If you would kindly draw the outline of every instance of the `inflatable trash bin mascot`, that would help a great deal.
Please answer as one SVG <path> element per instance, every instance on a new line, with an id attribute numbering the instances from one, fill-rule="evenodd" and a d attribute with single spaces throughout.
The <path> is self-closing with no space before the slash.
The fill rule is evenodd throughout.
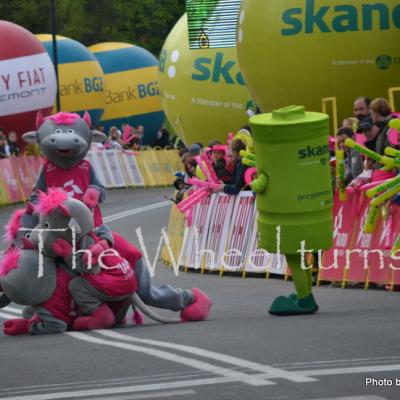
<path id="1" fill-rule="evenodd" d="M 305 111 L 303 106 L 291 106 L 271 113 L 257 115 L 250 118 L 255 146 L 255 156 L 257 163 L 257 177 L 252 184 L 252 189 L 257 194 L 256 199 L 258 214 L 259 246 L 269 252 L 285 254 L 288 263 L 291 268 L 296 294 L 276 297 L 269 311 L 270 314 L 280 316 L 310 314 L 318 312 L 318 306 L 312 294 L 312 270 L 305 265 L 305 251 L 329 249 L 332 245 L 333 228 L 332 213 L 333 200 L 329 164 L 329 150 L 328 146 L 329 118 L 326 114 Z"/>

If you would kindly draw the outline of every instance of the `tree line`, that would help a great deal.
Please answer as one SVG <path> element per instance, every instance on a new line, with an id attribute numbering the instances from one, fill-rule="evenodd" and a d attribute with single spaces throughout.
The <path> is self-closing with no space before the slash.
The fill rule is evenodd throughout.
<path id="1" fill-rule="evenodd" d="M 159 53 L 168 34 L 177 21 L 185 11 L 185 0 L 56 0 L 57 33 L 78 41 L 87 46 L 104 41 L 115 41 L 132 43 L 145 48 L 158 57 Z M 0 19 L 11 21 L 26 28 L 33 33 L 50 33 L 50 0 L 0 0 Z"/>

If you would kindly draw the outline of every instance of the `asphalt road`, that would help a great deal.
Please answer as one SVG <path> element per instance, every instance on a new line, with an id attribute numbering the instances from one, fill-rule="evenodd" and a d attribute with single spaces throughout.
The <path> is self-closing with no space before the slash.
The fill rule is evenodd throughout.
<path id="1" fill-rule="evenodd" d="M 376 400 L 400 398 L 400 346 L 399 335 L 400 319 L 399 294 L 375 290 L 316 288 L 315 295 L 322 311 L 312 316 L 279 318 L 267 315 L 268 307 L 275 297 L 292 291 L 291 282 L 250 278 L 246 279 L 189 273 L 182 273 L 177 277 L 159 262 L 154 280 L 158 283 L 167 283 L 186 288 L 197 286 L 209 294 L 215 302 L 209 319 L 203 322 L 162 325 L 147 320 L 144 326 L 130 326 L 106 331 L 74 332 L 57 335 L 9 337 L 0 336 L 0 399 L 44 400 L 49 399 L 167 399 L 210 400 L 215 399 Z M 160 236 L 160 230 L 168 221 L 169 207 L 162 195 L 170 194 L 170 189 L 109 190 L 108 198 L 103 207 L 103 214 L 108 217 L 110 227 L 137 243 L 135 229 L 141 227 L 150 256 L 155 253 Z M 1 311 L 0 320 L 19 316 L 19 307 L 14 305 Z M 0 209 L 0 225 L 4 224 L 14 207 Z"/>

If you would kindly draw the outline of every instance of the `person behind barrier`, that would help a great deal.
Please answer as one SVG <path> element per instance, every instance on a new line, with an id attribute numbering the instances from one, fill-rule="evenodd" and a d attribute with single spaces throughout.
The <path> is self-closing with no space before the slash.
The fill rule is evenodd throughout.
<path id="1" fill-rule="evenodd" d="M 8 145 L 9 154 L 13 156 L 19 156 L 20 154 L 20 149 L 18 145 L 17 144 L 17 134 L 15 131 L 11 131 L 8 135 L 7 139 Z"/>
<path id="2" fill-rule="evenodd" d="M 222 143 L 218 140 L 213 140 L 208 143 L 208 148 L 210 149 L 216 145 L 221 145 Z"/>
<path id="3" fill-rule="evenodd" d="M 185 178 L 180 176 L 174 181 L 173 185 L 176 190 L 175 198 L 174 202 L 177 204 L 179 204 L 184 198 L 185 191 L 186 193 L 190 187 L 190 185 L 186 184 L 184 179 Z"/>
<path id="4" fill-rule="evenodd" d="M 370 107 L 371 116 L 374 124 L 378 129 L 376 141 L 376 152 L 383 155 L 385 147 L 393 147 L 389 141 L 388 136 L 388 132 L 390 128 L 388 124 L 391 119 L 393 118 L 391 114 L 392 112 L 389 102 L 383 98 L 377 98 L 371 102 Z"/>
<path id="5" fill-rule="evenodd" d="M 344 145 L 344 141 L 348 138 L 354 139 L 354 133 L 352 128 L 347 127 L 343 127 L 338 130 L 337 134 L 338 148 L 345 151 L 345 181 L 347 185 L 362 172 L 363 168 L 363 163 L 361 154 L 353 149 L 348 148 Z"/>
<path id="6" fill-rule="evenodd" d="M 138 134 L 140 142 L 139 142 L 141 146 L 143 144 L 144 134 L 144 127 L 142 125 L 138 125 L 136 128 L 136 133 Z"/>
<path id="7" fill-rule="evenodd" d="M 360 133 L 364 134 L 364 135 L 366 139 L 365 146 L 369 149 L 373 151 L 376 151 L 376 143 L 379 131 L 379 128 L 375 125 L 373 124 L 372 120 L 366 119 L 365 121 L 361 122 L 358 128 L 357 132 Z"/>
<path id="8" fill-rule="evenodd" d="M 165 148 L 170 145 L 170 135 L 168 130 L 164 127 L 162 127 L 157 133 L 157 138 L 155 142 L 155 146 L 162 147 L 160 148 Z"/>
<path id="9" fill-rule="evenodd" d="M 373 160 L 367 157 L 366 157 L 364 158 L 363 159 L 363 169 L 361 173 L 348 184 L 348 187 L 359 187 L 363 185 L 364 184 L 371 182 L 375 164 Z"/>
<path id="10" fill-rule="evenodd" d="M 359 122 L 361 122 L 366 118 L 370 117 L 370 110 L 369 108 L 371 101 L 368 97 L 361 96 L 356 99 L 354 103 L 353 112 L 355 117 L 357 118 Z"/>
<path id="11" fill-rule="evenodd" d="M 197 164 L 192 155 L 189 152 L 184 154 L 181 158 L 181 160 L 184 166 L 186 176 L 185 178 L 185 182 L 186 182 L 188 178 L 195 177 L 196 175 L 196 170 Z"/>
<path id="12" fill-rule="evenodd" d="M 178 155 L 181 160 L 182 158 L 182 156 L 187 153 L 188 153 L 189 150 L 188 147 L 184 147 L 178 151 Z"/>
<path id="13" fill-rule="evenodd" d="M 201 144 L 197 143 L 190 145 L 189 150 L 190 155 L 193 157 L 200 155 L 202 148 Z"/>
<path id="14" fill-rule="evenodd" d="M 140 143 L 140 139 L 138 135 L 134 134 L 126 147 L 131 150 L 135 151 L 139 151 L 141 147 Z"/>
<path id="15" fill-rule="evenodd" d="M 216 144 L 210 148 L 211 152 L 211 156 L 212 164 L 214 170 L 219 180 L 228 183 L 232 178 L 232 174 L 226 169 L 227 163 L 225 158 L 226 156 L 226 146 L 220 144 Z"/>
<path id="16" fill-rule="evenodd" d="M 10 155 L 9 150 L 9 146 L 8 146 L 6 137 L 4 133 L 0 135 L 0 158 L 6 158 Z"/>
<path id="17" fill-rule="evenodd" d="M 114 126 L 110 128 L 109 133 L 108 143 L 111 149 L 122 149 L 122 146 L 120 142 L 120 135 L 118 130 L 117 127 Z"/>
<path id="18" fill-rule="evenodd" d="M 227 194 L 233 195 L 237 195 L 245 186 L 244 175 L 247 168 L 246 166 L 242 164 L 242 158 L 240 155 L 240 150 L 246 150 L 246 146 L 244 142 L 240 139 L 236 139 L 231 142 L 230 148 L 230 153 L 233 164 L 234 165 L 233 170 L 232 178 L 219 189 L 216 191 L 222 191 Z"/>
<path id="19" fill-rule="evenodd" d="M 342 123 L 342 128 L 349 128 L 353 130 L 353 132 L 355 132 L 357 131 L 359 122 L 357 118 L 353 117 L 348 117 L 350 118 L 345 118 Z"/>

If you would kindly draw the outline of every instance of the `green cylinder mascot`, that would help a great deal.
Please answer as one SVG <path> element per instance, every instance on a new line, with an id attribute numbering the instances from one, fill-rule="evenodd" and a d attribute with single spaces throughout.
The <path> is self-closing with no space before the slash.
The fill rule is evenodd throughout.
<path id="1" fill-rule="evenodd" d="M 318 306 L 312 294 L 311 269 L 306 267 L 305 252 L 331 248 L 333 235 L 332 206 L 333 202 L 329 164 L 329 150 L 328 146 L 329 118 L 326 114 L 305 111 L 303 106 L 291 106 L 265 114 L 255 115 L 250 120 L 253 132 L 257 165 L 257 177 L 252 184 L 252 189 L 257 194 L 256 198 L 258 213 L 259 247 L 272 253 L 284 253 L 291 270 L 296 292 L 287 297 L 281 296 L 275 299 L 269 311 L 273 315 L 293 315 L 310 314 L 318 311 Z"/>

